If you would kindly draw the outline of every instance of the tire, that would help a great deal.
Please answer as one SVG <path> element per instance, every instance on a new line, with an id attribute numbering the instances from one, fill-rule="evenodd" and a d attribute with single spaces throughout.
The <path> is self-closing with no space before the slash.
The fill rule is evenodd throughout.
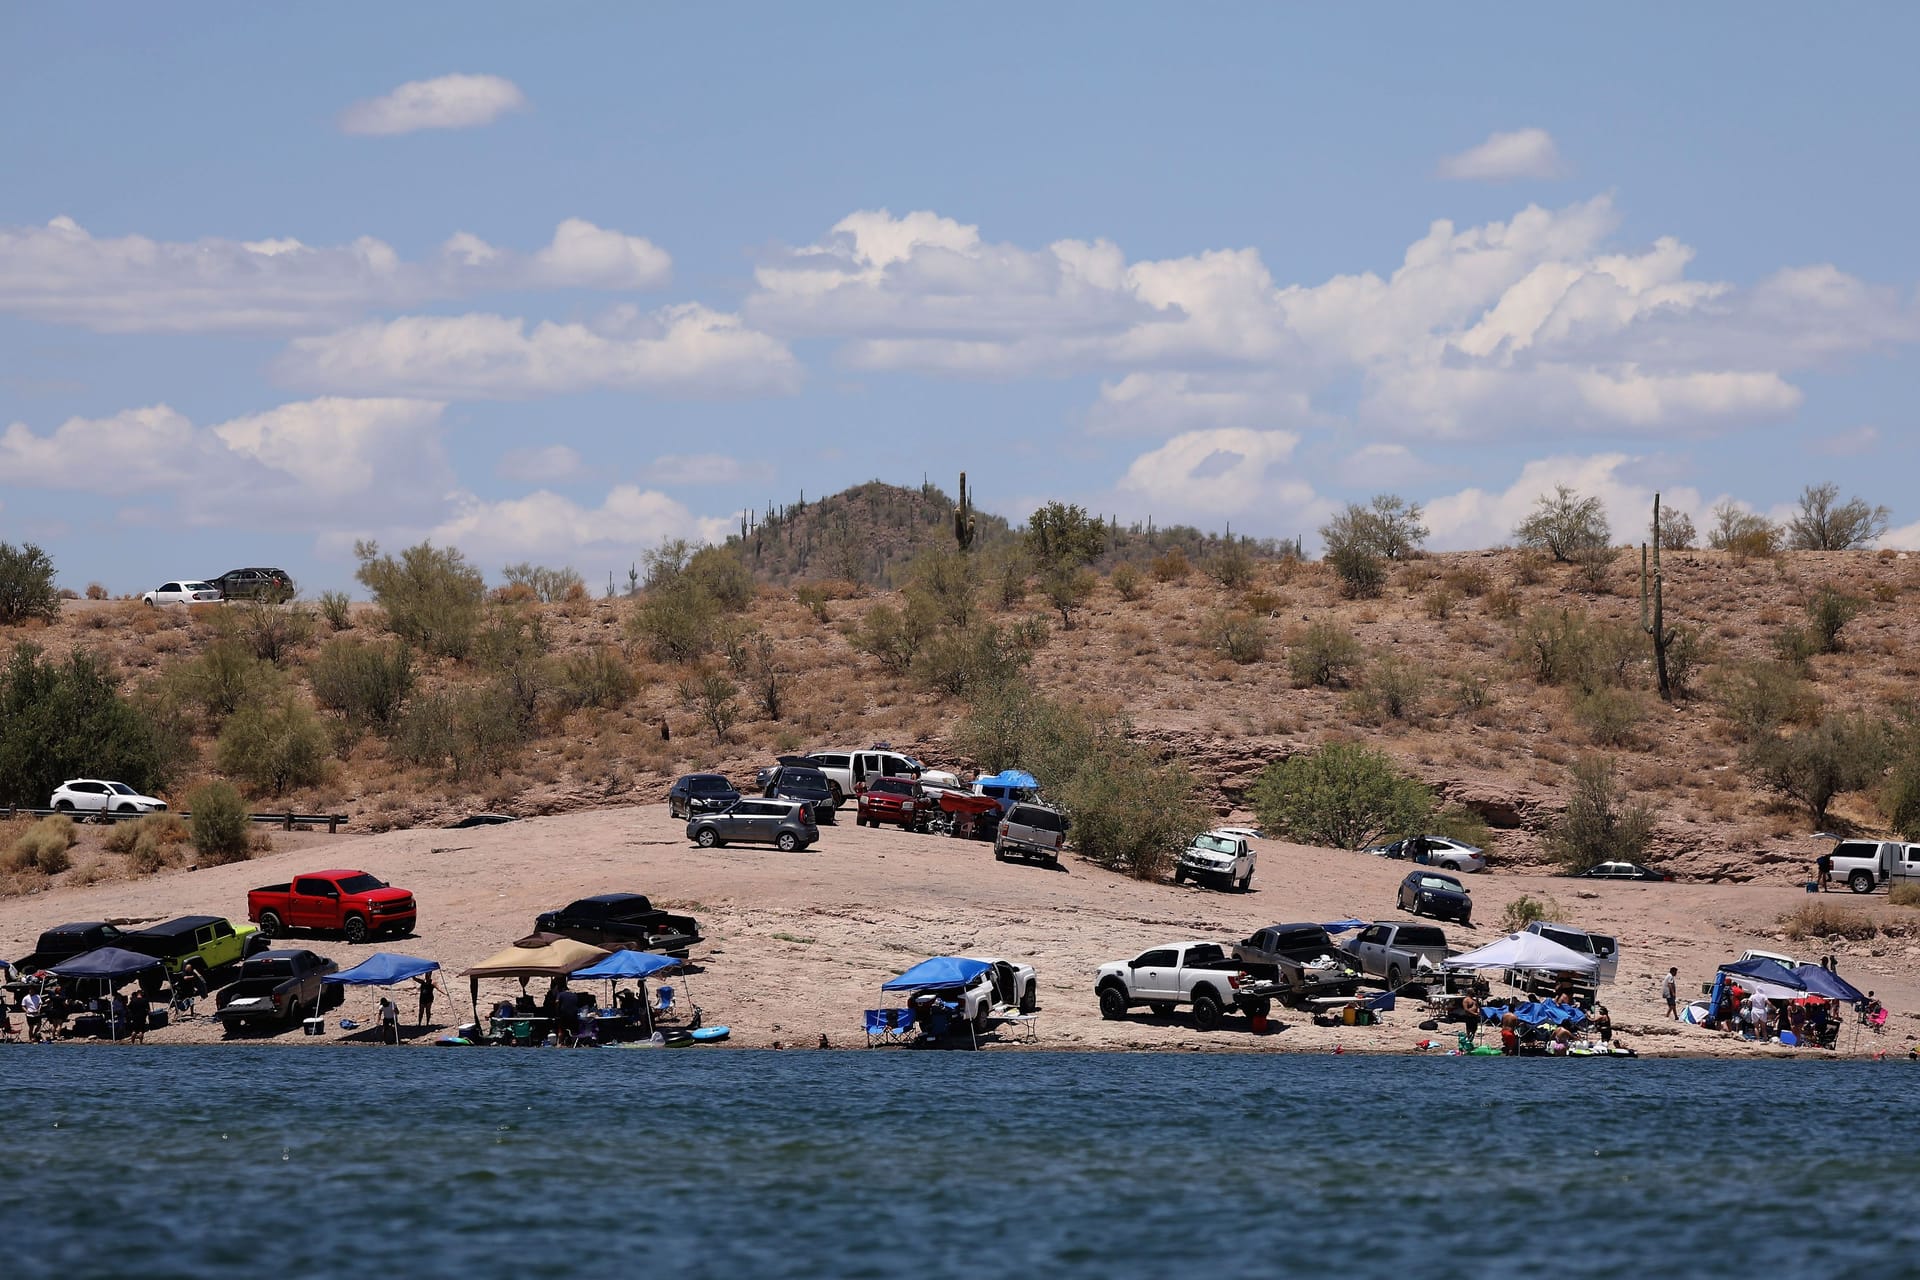
<path id="1" fill-rule="evenodd" d="M 1002 848 L 996 843 L 994 850 L 994 856 L 997 861 L 1006 861 L 1006 856 Z"/>
<path id="2" fill-rule="evenodd" d="M 1107 1020 L 1120 1020 L 1126 1017 L 1128 1010 L 1128 1001 L 1123 991 L 1118 986 L 1108 985 L 1097 992 L 1101 1016 Z"/>
<path id="3" fill-rule="evenodd" d="M 695 835 L 695 843 L 703 848 L 714 848 L 723 844 L 714 828 L 704 827 L 698 830 Z"/>
<path id="4" fill-rule="evenodd" d="M 1271 1002 L 1269 998 L 1261 997 L 1246 1001 L 1242 1006 L 1243 1012 L 1250 1018 L 1265 1018 L 1271 1013 Z"/>
<path id="5" fill-rule="evenodd" d="M 781 832 L 776 839 L 776 845 L 782 852 L 793 852 L 801 846 L 798 838 L 793 832 Z"/>
<path id="6" fill-rule="evenodd" d="M 978 1034 L 984 1034 L 989 1030 L 990 1010 L 987 1002 L 983 1001 L 973 1021 L 974 1030 Z"/>
<path id="7" fill-rule="evenodd" d="M 1186 878 L 1186 874 L 1183 870 L 1176 868 L 1173 877 L 1173 884 L 1180 885 L 1184 884 Z"/>
<path id="8" fill-rule="evenodd" d="M 1210 988 L 1204 988 L 1195 992 L 1193 999 L 1193 1022 L 1195 1027 L 1202 1031 L 1211 1031 L 1220 1027 L 1224 1014 L 1224 1008 L 1216 994 Z"/>
<path id="9" fill-rule="evenodd" d="M 836 810 L 845 804 L 845 795 L 838 783 L 830 781 L 831 799 Z"/>
<path id="10" fill-rule="evenodd" d="M 1872 892 L 1874 885 L 1874 878 L 1870 872 L 1863 870 L 1857 870 L 1849 874 L 1847 883 L 1850 890 L 1856 894 L 1866 894 Z"/>
<path id="11" fill-rule="evenodd" d="M 137 812 L 134 806 L 125 804 L 114 807 L 114 812 L 124 814 L 128 814 Z"/>
<path id="12" fill-rule="evenodd" d="M 367 921 L 364 917 L 357 915 L 350 915 L 344 921 L 343 932 L 347 941 L 356 944 L 365 943 L 370 935 Z"/>
<path id="13" fill-rule="evenodd" d="M 75 810 L 75 806 L 70 800 L 62 799 L 53 806 L 55 810 L 70 813 Z"/>
<path id="14" fill-rule="evenodd" d="M 1034 983 L 1029 983 L 1024 990 L 1018 1006 L 1021 1014 L 1033 1014 L 1037 1008 L 1037 995 Z"/>
<path id="15" fill-rule="evenodd" d="M 1149 1003 L 1149 1009 L 1154 1016 L 1161 1018 L 1171 1018 L 1178 1007 L 1172 1002 L 1162 1001 L 1154 1001 Z"/>
<path id="16" fill-rule="evenodd" d="M 284 935 L 285 929 L 284 923 L 276 912 L 269 910 L 263 911 L 258 922 L 259 932 L 269 938 L 276 938 Z"/>
<path id="17" fill-rule="evenodd" d="M 1250 888 L 1251 872 L 1237 881 L 1237 891 L 1241 893 L 1248 893 Z"/>
<path id="18" fill-rule="evenodd" d="M 1052 868 L 1057 868 L 1059 865 L 1058 853 L 1048 855 L 1045 864 Z"/>
<path id="19" fill-rule="evenodd" d="M 1386 972 L 1386 986 L 1389 991 L 1397 991 L 1403 983 L 1404 974 L 1399 965 L 1391 965 Z"/>

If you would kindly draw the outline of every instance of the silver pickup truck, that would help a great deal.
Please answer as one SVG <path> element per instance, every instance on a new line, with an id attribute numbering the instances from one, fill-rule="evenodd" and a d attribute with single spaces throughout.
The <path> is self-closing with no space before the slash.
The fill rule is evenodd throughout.
<path id="1" fill-rule="evenodd" d="M 1443 928 L 1421 924 L 1377 923 L 1362 930 L 1346 948 L 1368 977 L 1383 982 L 1387 989 L 1393 990 L 1425 973 L 1434 972 L 1451 952 Z"/>
<path id="2" fill-rule="evenodd" d="M 1324 926 L 1313 922 L 1271 925 L 1258 931 L 1232 948 L 1238 960 L 1274 965 L 1285 990 L 1281 998 L 1288 1003 L 1310 1008 L 1319 998 L 1352 997 L 1358 990 L 1362 973 L 1353 957 L 1334 942 Z"/>

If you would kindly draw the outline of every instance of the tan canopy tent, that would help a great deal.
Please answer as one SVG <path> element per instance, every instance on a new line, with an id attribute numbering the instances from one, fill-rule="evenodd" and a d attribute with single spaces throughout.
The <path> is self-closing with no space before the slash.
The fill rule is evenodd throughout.
<path id="1" fill-rule="evenodd" d="M 478 1019 L 477 997 L 479 981 L 483 977 L 528 978 L 543 976 L 566 976 L 609 956 L 612 952 L 579 941 L 544 933 L 537 933 L 516 942 L 463 972 L 470 980 L 470 992 L 476 1023 Z"/>

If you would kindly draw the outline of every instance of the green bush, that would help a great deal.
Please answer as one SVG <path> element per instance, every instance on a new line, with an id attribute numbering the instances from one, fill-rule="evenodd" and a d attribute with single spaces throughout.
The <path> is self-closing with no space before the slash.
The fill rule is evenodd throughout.
<path id="1" fill-rule="evenodd" d="M 168 735 L 119 694 L 107 669 L 88 652 L 75 649 L 62 663 L 45 658 L 37 645 L 17 644 L 6 667 L 0 671 L 0 802 L 39 807 L 66 778 L 110 776 L 149 794 L 165 785 L 186 748 L 181 739 Z"/>
<path id="2" fill-rule="evenodd" d="M 191 839 L 201 861 L 208 865 L 223 865 L 247 860 L 251 857 L 252 839 L 250 814 L 241 796 L 232 785 L 222 781 L 214 781 L 200 787 L 188 797 Z"/>
<path id="3" fill-rule="evenodd" d="M 1360 662 L 1362 651 L 1360 644 L 1352 635 L 1331 621 L 1320 621 L 1289 637 L 1288 667 L 1293 683 L 1298 687 L 1334 687 L 1348 684 L 1354 667 Z"/>
<path id="4" fill-rule="evenodd" d="M 173 863 L 176 850 L 190 840 L 190 830 L 186 821 L 172 813 L 152 813 L 132 822 L 117 822 L 102 842 L 107 851 L 127 855 L 132 869 L 141 873 L 150 873 Z"/>
<path id="5" fill-rule="evenodd" d="M 637 606 L 629 622 L 629 632 L 657 660 L 674 663 L 692 662 L 711 652 L 714 646 L 721 609 L 718 603 L 696 582 L 683 576 L 648 591 Z"/>
<path id="6" fill-rule="evenodd" d="M 1139 600 L 1145 592 L 1144 576 L 1136 565 L 1130 562 L 1123 561 L 1114 567 L 1109 577 L 1110 584 L 1118 595 L 1125 601 L 1132 602 Z"/>
<path id="7" fill-rule="evenodd" d="M 389 732 L 398 721 L 407 698 L 412 694 L 416 679 L 412 652 L 404 642 L 365 643 L 356 639 L 336 638 L 324 646 L 307 670 L 316 700 L 325 708 L 341 713 L 352 733 Z"/>
<path id="8" fill-rule="evenodd" d="M 1829 585 L 1819 588 L 1806 606 L 1809 630 L 1817 646 L 1818 653 L 1836 653 L 1841 648 L 1840 631 L 1859 614 L 1864 602 Z"/>
<path id="9" fill-rule="evenodd" d="M 1051 567 L 1040 576 L 1041 592 L 1060 615 L 1064 629 L 1073 631 L 1075 613 L 1091 599 L 1098 582 L 1097 576 L 1089 568 L 1063 563 Z"/>
<path id="10" fill-rule="evenodd" d="M 943 546 L 919 553 L 907 566 L 908 584 L 903 594 L 908 610 L 918 612 L 936 625 L 963 628 L 973 624 L 978 614 L 980 575 L 977 562 L 966 553 Z"/>
<path id="11" fill-rule="evenodd" d="M 913 661 L 912 674 L 919 683 L 938 692 L 953 695 L 965 695 L 1014 676 L 1031 661 L 1032 650 L 997 625 L 979 623 L 970 629 L 944 631 L 928 642 Z"/>
<path id="12" fill-rule="evenodd" d="M 731 613 L 743 611 L 753 602 L 755 587 L 751 572 L 735 551 L 720 547 L 706 547 L 694 554 L 688 562 L 684 576 L 722 611 Z"/>
<path id="13" fill-rule="evenodd" d="M 279 669 L 258 657 L 244 641 L 234 636 L 223 636 L 212 641 L 198 657 L 167 669 L 159 681 L 161 692 L 195 713 L 215 733 L 239 708 L 276 697 L 286 682 Z"/>
<path id="14" fill-rule="evenodd" d="M 15 872 L 32 870 L 51 875 L 68 870 L 71 865 L 69 850 L 78 838 L 73 821 L 64 815 L 52 815 L 40 819 L 15 838 L 6 852 L 6 869 Z"/>
<path id="15" fill-rule="evenodd" d="M 876 604 L 869 609 L 852 638 L 855 647 L 876 657 L 887 670 L 902 674 L 909 671 L 934 629 L 923 602 L 909 599 L 904 610 L 884 603 Z"/>
<path id="16" fill-rule="evenodd" d="M 552 604 L 584 595 L 585 589 L 581 575 L 571 567 L 554 568 L 522 562 L 503 567 L 502 575 L 509 588 L 522 588 L 535 599 L 542 603 Z"/>
<path id="17" fill-rule="evenodd" d="M 1890 889 L 1889 898 L 1890 904 L 1895 906 L 1920 907 L 1920 884 L 1909 880 L 1896 882 Z"/>
<path id="18" fill-rule="evenodd" d="M 330 629 L 336 633 L 352 629 L 351 602 L 350 597 L 344 592 L 330 590 L 321 593 L 319 597 L 319 606 L 321 614 Z"/>
<path id="19" fill-rule="evenodd" d="M 704 667 L 680 685 L 680 695 L 683 708 L 697 714 L 713 732 L 717 742 L 725 744 L 732 727 L 739 721 L 738 686 L 716 669 Z"/>
<path id="20" fill-rule="evenodd" d="M 330 757 L 327 733 L 315 713 L 291 694 L 271 703 L 245 706 L 229 718 L 216 743 L 216 759 L 220 770 L 242 781 L 254 794 L 279 795 L 293 788 L 315 785 L 324 779 Z"/>
<path id="21" fill-rule="evenodd" d="M 454 781 L 467 781 L 496 775 L 514 759 L 529 737 L 513 693 L 495 682 L 480 686 L 446 691 L 415 699 L 399 722 L 389 748 L 397 759 L 413 765 L 447 769 Z"/>
<path id="22" fill-rule="evenodd" d="M 1494 843 L 1494 834 L 1487 822 L 1477 812 L 1460 805 L 1449 805 L 1429 817 L 1426 829 L 1428 833 L 1456 840 L 1489 851 Z"/>
<path id="23" fill-rule="evenodd" d="M 12 543 L 0 542 L 0 625 L 13 625 L 33 618 L 56 619 L 60 610 L 60 597 L 55 584 L 55 567 L 46 552 L 32 542 L 16 547 Z"/>
<path id="24" fill-rule="evenodd" d="M 1436 804 L 1431 790 L 1405 774 L 1384 753 L 1354 742 L 1336 742 L 1267 766 L 1249 791 L 1250 802 L 1267 830 L 1282 832 L 1306 843 L 1356 850 L 1387 835 L 1400 835 L 1425 829 Z"/>
<path id="25" fill-rule="evenodd" d="M 509 697 L 522 730 L 533 727 L 542 701 L 551 691 L 553 672 L 547 655 L 552 645 L 548 632 L 538 613 L 519 610 L 499 611 L 475 642 L 475 659 L 493 678 L 494 685 Z"/>
<path id="26" fill-rule="evenodd" d="M 638 691 L 638 681 L 631 667 L 613 646 L 598 646 L 584 652 L 570 655 L 561 662 L 555 682 L 558 701 L 568 709 L 593 708 L 612 710 L 625 705 Z"/>
<path id="27" fill-rule="evenodd" d="M 1209 614 L 1201 623 L 1201 637 L 1209 648 L 1242 665 L 1259 661 L 1266 657 L 1268 642 L 1266 622 L 1244 611 L 1217 610 Z"/>
<path id="28" fill-rule="evenodd" d="M 1808 722 L 1818 713 L 1821 701 L 1796 667 L 1788 663 L 1757 661 L 1741 664 L 1720 672 L 1712 687 L 1715 698 L 1740 737 L 1749 742 L 1772 734 L 1785 726 Z"/>
<path id="29" fill-rule="evenodd" d="M 1251 583 L 1255 567 L 1253 558 L 1244 547 L 1233 541 L 1207 560 L 1206 571 L 1218 584 L 1230 590 L 1242 590 Z"/>
<path id="30" fill-rule="evenodd" d="M 1553 495 L 1540 495 L 1533 511 L 1515 529 L 1515 543 L 1522 547 L 1549 553 L 1556 562 L 1572 563 L 1584 552 L 1609 546 L 1610 529 L 1601 500 L 1597 497 L 1583 497 L 1568 486 L 1558 484 Z"/>
<path id="31" fill-rule="evenodd" d="M 456 548 L 435 548 L 429 542 L 405 549 L 397 560 L 391 555 L 381 555 L 376 542 L 359 542 L 354 550 L 360 563 L 356 575 L 385 614 L 389 630 L 425 653 L 463 659 L 471 651 L 484 608 L 485 590 L 483 577 Z"/>
<path id="32" fill-rule="evenodd" d="M 1615 777 L 1613 762 L 1606 757 L 1590 756 L 1578 760 L 1573 768 L 1573 785 L 1566 809 L 1546 834 L 1546 847 L 1567 872 L 1578 874 L 1606 860 L 1640 861 L 1653 836 L 1654 814 L 1647 802 L 1630 799 Z"/>
<path id="33" fill-rule="evenodd" d="M 1920 747 L 1909 745 L 1894 762 L 1882 787 L 1880 804 L 1890 826 L 1908 841 L 1920 840 Z"/>
<path id="34" fill-rule="evenodd" d="M 230 605 L 220 616 L 222 627 L 231 629 L 262 661 L 278 664 L 293 650 L 308 642 L 313 634 L 313 615 L 304 607 L 256 598 L 237 605 Z"/>
<path id="35" fill-rule="evenodd" d="M 1192 573 L 1191 564 L 1182 550 L 1176 547 L 1165 552 L 1154 558 L 1150 567 L 1150 571 L 1155 580 L 1162 583 L 1182 582 Z"/>
<path id="36" fill-rule="evenodd" d="M 1743 762 L 1761 786 L 1802 804 L 1816 829 L 1827 825 L 1831 802 L 1840 794 L 1866 788 L 1880 778 L 1888 760 L 1890 744 L 1888 725 L 1867 715 L 1829 714 L 1812 726 L 1786 736 L 1767 735 L 1750 742 L 1743 753 Z"/>
<path id="37" fill-rule="evenodd" d="M 1524 893 L 1519 897 L 1509 901 L 1503 910 L 1503 926 L 1510 932 L 1522 931 L 1530 924 L 1542 921 L 1552 922 L 1561 919 L 1562 909 L 1555 899 L 1545 894 L 1536 898 Z"/>
<path id="38" fill-rule="evenodd" d="M 1421 718 L 1428 682 L 1420 667 L 1396 654 L 1387 656 L 1374 663 L 1362 683 L 1358 693 L 1363 705 L 1368 711 L 1391 720 L 1414 721 Z"/>
<path id="39" fill-rule="evenodd" d="M 1647 713 L 1645 701 L 1639 694 L 1613 687 L 1601 687 L 1575 697 L 1572 704 L 1573 716 L 1596 745 L 1611 747 L 1623 746 L 1632 742 Z"/>
<path id="40" fill-rule="evenodd" d="M 1590 618 L 1586 613 L 1565 609 L 1537 609 L 1528 615 L 1516 632 L 1514 644 L 1515 655 L 1536 681 L 1544 685 L 1571 686 L 1584 694 L 1606 687 L 1625 687 L 1646 661 L 1649 647 L 1637 627 L 1621 622 Z"/>

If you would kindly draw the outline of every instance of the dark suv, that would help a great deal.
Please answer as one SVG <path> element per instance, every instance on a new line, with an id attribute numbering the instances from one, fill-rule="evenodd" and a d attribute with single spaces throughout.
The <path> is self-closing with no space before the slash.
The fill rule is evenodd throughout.
<path id="1" fill-rule="evenodd" d="M 674 783 L 668 794 L 670 818 L 692 818 L 695 814 L 723 810 L 741 799 L 741 794 L 725 776 L 713 773 L 687 774 Z"/>
<path id="2" fill-rule="evenodd" d="M 819 831 L 812 815 L 812 806 L 806 802 L 749 797 L 741 799 L 724 811 L 697 815 L 688 820 L 686 831 L 688 838 L 705 849 L 736 842 L 771 843 L 783 851 L 804 849 L 818 839 Z"/>
<path id="3" fill-rule="evenodd" d="M 206 581 L 218 590 L 224 600 L 259 599 L 282 604 L 295 596 L 295 589 L 292 579 L 283 569 L 264 567 L 235 569 Z"/>
<path id="4" fill-rule="evenodd" d="M 820 824 L 835 823 L 835 804 L 830 782 L 819 768 L 807 765 L 781 765 L 775 769 L 763 784 L 763 794 L 768 797 L 798 800 L 812 805 L 816 822 Z"/>

